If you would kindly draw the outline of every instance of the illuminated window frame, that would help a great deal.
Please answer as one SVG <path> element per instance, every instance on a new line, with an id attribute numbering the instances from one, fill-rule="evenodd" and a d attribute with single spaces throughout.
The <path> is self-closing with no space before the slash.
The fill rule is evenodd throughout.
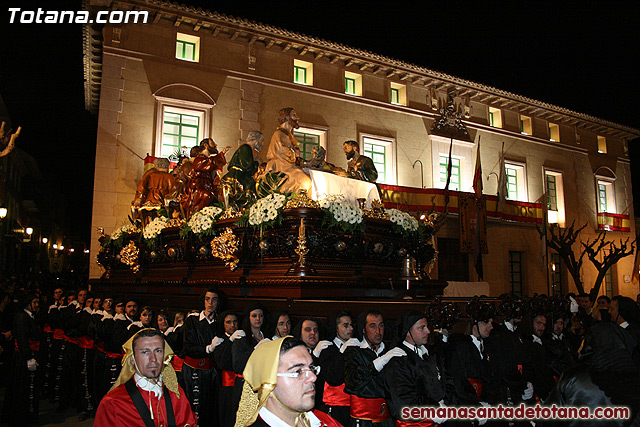
<path id="1" fill-rule="evenodd" d="M 452 157 L 452 161 L 451 176 L 449 188 L 450 190 L 459 191 L 461 182 L 461 159 L 456 157 Z M 447 177 L 448 171 L 448 154 L 441 153 L 439 156 L 439 161 L 440 169 L 439 173 L 440 177 L 440 184 L 441 188 L 445 188 L 446 184 Z"/>
<path id="2" fill-rule="evenodd" d="M 176 38 L 176 59 L 192 62 L 199 62 L 200 41 L 199 37 L 181 33 L 177 33 Z M 188 54 L 188 47 L 191 47 L 191 55 Z"/>
<path id="3" fill-rule="evenodd" d="M 596 193 L 597 209 L 598 213 L 617 213 L 616 206 L 615 191 L 614 180 L 603 177 L 596 177 Z"/>
<path id="4" fill-rule="evenodd" d="M 488 107 L 489 111 L 488 113 L 489 115 L 489 124 L 491 127 L 502 128 L 503 124 L 502 123 L 502 110 L 492 107 Z"/>
<path id="5" fill-rule="evenodd" d="M 597 136 L 598 148 L 598 153 L 606 154 L 607 152 L 607 142 L 606 137 L 602 136 Z"/>
<path id="6" fill-rule="evenodd" d="M 506 161 L 505 164 L 507 184 L 507 199 L 517 201 L 528 201 L 526 178 L 526 166 L 521 163 Z"/>
<path id="7" fill-rule="evenodd" d="M 293 70 L 293 82 L 299 84 L 311 86 L 313 85 L 313 64 L 305 61 L 294 59 Z"/>
<path id="8" fill-rule="evenodd" d="M 549 123 L 548 125 L 549 129 L 549 137 L 550 141 L 556 142 L 560 142 L 560 132 L 559 125 L 553 123 Z"/>
<path id="9" fill-rule="evenodd" d="M 548 223 L 557 224 L 561 227 L 564 227 L 566 218 L 563 182 L 563 174 L 560 172 L 549 170 L 544 170 L 545 178 L 545 189 L 547 196 L 547 209 Z"/>
<path id="10" fill-rule="evenodd" d="M 157 104 L 155 143 L 153 152 L 155 157 L 163 157 L 163 137 L 165 133 L 165 125 L 164 118 L 166 112 L 196 116 L 199 118 L 199 124 L 196 144 L 206 137 L 210 135 L 211 112 L 213 105 L 156 96 Z M 182 152 L 188 155 L 191 146 L 184 144 Z"/>
<path id="11" fill-rule="evenodd" d="M 391 104 L 407 106 L 406 93 L 406 86 L 401 84 L 393 83 L 393 81 L 390 85 L 390 100 Z"/>
<path id="12" fill-rule="evenodd" d="M 369 134 L 360 134 L 360 153 L 372 159 L 378 171 L 377 183 L 395 185 L 397 182 L 396 159 L 396 142 L 394 138 L 383 137 Z M 381 153 L 377 150 L 371 150 L 371 145 L 375 146 L 379 148 L 384 148 L 384 168 L 378 167 L 381 163 L 378 161 Z"/>
<path id="13" fill-rule="evenodd" d="M 357 96 L 362 96 L 362 75 L 345 71 L 345 94 Z"/>
<path id="14" fill-rule="evenodd" d="M 315 145 L 321 146 L 327 150 L 327 135 L 328 131 L 325 129 L 321 129 L 302 126 L 294 131 L 294 136 L 300 143 L 300 155 L 306 160 L 310 160 L 311 150 Z M 318 142 L 316 143 L 310 141 L 314 139 Z"/>
<path id="15" fill-rule="evenodd" d="M 529 117 L 521 115 L 520 118 L 520 130 L 521 134 L 526 135 L 531 135 L 533 134 L 532 125 L 532 121 L 531 117 Z"/>

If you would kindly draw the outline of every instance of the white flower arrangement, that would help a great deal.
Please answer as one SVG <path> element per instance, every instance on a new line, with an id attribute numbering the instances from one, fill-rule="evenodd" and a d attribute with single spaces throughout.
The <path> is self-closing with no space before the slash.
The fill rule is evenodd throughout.
<path id="1" fill-rule="evenodd" d="M 188 226 L 193 233 L 197 235 L 204 234 L 213 234 L 212 227 L 215 221 L 216 217 L 222 213 L 222 209 L 214 206 L 209 206 L 203 208 L 192 215 L 188 222 Z"/>
<path id="2" fill-rule="evenodd" d="M 417 232 L 419 224 L 418 220 L 411 216 L 407 213 L 396 209 L 385 209 L 385 213 L 389 215 L 390 221 L 397 225 L 401 227 L 404 233 L 413 232 Z"/>
<path id="3" fill-rule="evenodd" d="M 143 230 L 143 236 L 145 240 L 149 240 L 157 238 L 160 234 L 162 230 L 166 227 L 169 220 L 163 216 L 158 216 L 151 221 Z"/>
<path id="4" fill-rule="evenodd" d="M 118 240 L 124 234 L 130 234 L 134 233 L 139 232 L 138 228 L 132 224 L 126 224 L 116 229 L 110 236 L 111 240 Z"/>
<path id="5" fill-rule="evenodd" d="M 362 223 L 363 219 L 363 210 L 345 199 L 343 195 L 330 195 L 320 200 L 319 204 L 321 208 L 327 210 L 332 215 L 334 220 L 338 223 L 347 223 L 343 225 L 346 225 L 354 226 Z"/>
<path id="6" fill-rule="evenodd" d="M 285 206 L 286 200 L 286 196 L 282 194 L 273 193 L 256 201 L 251 207 L 249 211 L 249 216 L 248 220 L 250 225 L 257 226 L 274 221 L 277 217 L 281 209 Z"/>

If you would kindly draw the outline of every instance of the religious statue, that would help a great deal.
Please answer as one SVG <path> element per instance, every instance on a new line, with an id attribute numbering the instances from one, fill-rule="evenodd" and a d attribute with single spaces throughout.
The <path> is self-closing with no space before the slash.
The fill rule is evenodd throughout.
<path id="1" fill-rule="evenodd" d="M 211 202 L 218 200 L 218 185 L 220 180 L 218 173 L 226 163 L 225 155 L 229 148 L 227 146 L 222 152 L 218 152 L 216 143 L 210 138 L 205 138 L 199 143 L 200 150 L 193 161 L 192 168 L 188 175 L 189 179 L 186 193 L 182 204 L 185 216 L 188 218 L 203 207 L 209 206 Z"/>
<path id="2" fill-rule="evenodd" d="M 272 137 L 267 153 L 267 162 L 265 170 L 265 175 L 271 172 L 276 173 L 283 173 L 287 178 L 280 189 L 283 193 L 296 192 L 300 189 L 309 190 L 311 187 L 311 181 L 309 176 L 304 172 L 300 166 L 302 160 L 300 157 L 299 143 L 295 138 L 293 134 L 293 130 L 299 128 L 297 112 L 292 108 L 284 108 L 279 111 L 278 119 L 279 125 Z"/>
<path id="3" fill-rule="evenodd" d="M 176 184 L 174 176 L 168 172 L 169 166 L 169 160 L 165 158 L 156 158 L 154 162 L 154 167 L 150 169 L 144 174 L 137 187 L 133 206 L 137 208 L 143 208 L 154 209 L 163 207 L 165 200 L 175 196 Z"/>
<path id="4" fill-rule="evenodd" d="M 352 140 L 348 140 L 343 143 L 343 149 L 348 161 L 347 166 L 347 174 L 349 177 L 369 182 L 375 183 L 378 177 L 378 173 L 372 159 L 359 153 L 359 146 L 357 142 Z"/>
<path id="5" fill-rule="evenodd" d="M 228 172 L 222 177 L 221 184 L 228 192 L 230 198 L 238 205 L 243 205 L 250 201 L 256 190 L 256 182 L 253 176 L 258 172 L 260 164 L 257 158 L 257 154 L 261 151 L 264 141 L 264 137 L 262 133 L 258 131 L 253 131 L 249 133 L 246 143 L 241 145 L 234 153 L 227 166 Z"/>
<path id="6" fill-rule="evenodd" d="M 0 125 L 0 157 L 3 157 L 9 154 L 13 149 L 15 145 L 15 141 L 19 135 L 21 130 L 20 126 L 15 133 L 11 133 L 11 130 L 5 131 L 5 123 L 3 120 Z"/>

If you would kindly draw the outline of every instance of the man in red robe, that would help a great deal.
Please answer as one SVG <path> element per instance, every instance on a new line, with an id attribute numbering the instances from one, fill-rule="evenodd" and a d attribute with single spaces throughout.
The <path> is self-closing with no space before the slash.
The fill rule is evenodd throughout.
<path id="1" fill-rule="evenodd" d="M 313 365 L 313 360 L 304 343 L 292 337 L 288 336 L 261 344 L 252 353 L 243 372 L 244 382 L 242 396 L 237 414 L 235 427 L 278 427 L 287 425 L 297 427 L 341 427 L 343 426 L 330 416 L 313 408 L 315 403 L 315 382 L 320 368 Z"/>
<path id="2" fill-rule="evenodd" d="M 117 426 L 141 427 L 160 426 L 196 427 L 197 420 L 183 391 L 178 384 L 175 373 L 169 361 L 173 352 L 165 341 L 162 333 L 154 329 L 143 329 L 137 333 L 123 346 L 125 353 L 122 370 L 117 382 L 108 394 L 101 401 L 96 414 L 94 426 L 98 427 Z"/>

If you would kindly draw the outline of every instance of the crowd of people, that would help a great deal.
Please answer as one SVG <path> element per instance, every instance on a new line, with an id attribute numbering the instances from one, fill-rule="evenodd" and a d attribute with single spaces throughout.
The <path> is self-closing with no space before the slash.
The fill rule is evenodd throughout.
<path id="1" fill-rule="evenodd" d="M 126 395 L 125 384 L 134 374 L 139 388 L 150 391 L 156 383 L 142 388 L 140 381 L 147 381 L 170 364 L 178 385 L 172 386 L 167 408 L 179 408 L 187 425 L 197 420 L 198 426 L 245 427 L 265 419 L 255 413 L 247 417 L 241 400 L 265 387 L 249 379 L 261 377 L 251 365 L 257 349 L 272 341 L 292 335 L 306 350 L 309 363 L 278 373 L 278 377 L 302 378 L 299 401 L 313 401 L 310 408 L 286 402 L 297 397 L 268 392 L 259 409 L 269 402 L 297 414 L 316 408 L 346 426 L 423 426 L 443 424 L 491 425 L 502 421 L 482 419 L 462 420 L 439 418 L 409 421 L 402 418 L 402 408 L 420 406 L 516 406 L 520 403 L 571 406 L 625 406 L 631 409 L 631 419 L 618 421 L 625 426 L 637 418 L 640 405 L 640 311 L 637 301 L 621 296 L 591 300 L 589 294 L 521 299 L 507 294 L 497 301 L 473 299 L 460 311 L 455 303 L 445 304 L 437 300 L 421 311 L 408 310 L 391 323 L 380 310 L 367 310 L 356 317 L 345 308 L 321 318 L 293 316 L 285 312 L 271 312 L 260 303 L 250 303 L 241 313 L 224 309 L 224 294 L 212 288 L 202 294 L 197 311 L 169 313 L 119 295 L 97 295 L 85 289 L 73 290 L 57 288 L 49 295 L 40 294 L 37 289 L 1 289 L 0 294 L 0 376 L 7 387 L 1 421 L 14 425 L 36 423 L 40 398 L 56 402 L 60 411 L 76 408 L 81 418 L 96 416 L 96 425 L 108 425 L 115 396 Z M 159 363 L 150 353 L 163 353 Z M 137 351 L 134 343 L 141 333 Z"/>

